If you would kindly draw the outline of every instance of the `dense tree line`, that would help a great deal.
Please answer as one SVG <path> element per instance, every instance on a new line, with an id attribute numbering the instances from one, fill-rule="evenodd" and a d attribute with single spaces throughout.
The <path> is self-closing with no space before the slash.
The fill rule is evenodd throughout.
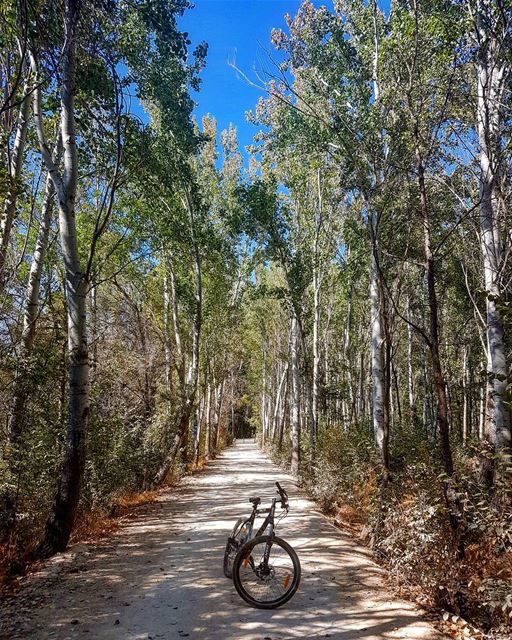
<path id="1" fill-rule="evenodd" d="M 5 558 L 45 557 L 65 548 L 80 516 L 96 509 L 108 510 L 121 494 L 155 487 L 214 454 L 234 436 L 257 429 L 263 445 L 290 468 L 336 518 L 356 521 L 402 582 L 419 584 L 431 600 L 489 626 L 509 621 L 512 610 L 510 552 L 512 542 L 510 384 L 510 264 L 512 5 L 506 0 L 394 0 L 386 14 L 374 0 L 336 0 L 330 10 L 306 0 L 284 30 L 274 30 L 266 78 L 258 78 L 263 95 L 249 118 L 258 128 L 246 169 L 233 126 L 218 134 L 213 116 L 196 123 L 192 113 L 208 45 L 191 50 L 188 35 L 179 30 L 179 17 L 190 7 L 187 0 L 8 2 L 0 3 L 2 119 L 0 286 L 1 329 L 0 536 Z"/>
<path id="2" fill-rule="evenodd" d="M 354 517 L 366 526 L 375 550 L 388 559 L 403 581 L 421 582 L 436 601 L 465 615 L 475 615 L 483 598 L 488 606 L 481 619 L 509 620 L 512 588 L 510 565 L 511 521 L 510 326 L 511 72 L 512 5 L 484 0 L 392 2 L 388 15 L 373 1 L 341 0 L 330 10 L 305 1 L 295 17 L 286 16 L 287 29 L 272 32 L 273 52 L 264 96 L 250 117 L 261 129 L 253 148 L 262 162 L 257 178 L 240 186 L 243 230 L 257 242 L 263 261 L 254 286 L 274 306 L 259 310 L 248 326 L 260 337 L 260 346 L 248 354 L 262 440 L 284 458 L 334 514 L 351 505 Z"/>
<path id="3" fill-rule="evenodd" d="M 191 51 L 188 36 L 178 28 L 178 19 L 189 6 L 187 0 L 124 2 L 65 0 L 61 2 L 5 2 L 2 6 L 2 169 L 1 328 L 2 414 L 0 479 L 2 548 L 7 559 L 19 559 L 30 548 L 34 557 L 45 557 L 65 548 L 79 516 L 91 510 L 108 508 L 120 494 L 161 485 L 180 465 L 199 464 L 205 455 L 214 455 L 226 437 L 219 417 L 234 413 L 234 391 L 239 368 L 237 350 L 226 348 L 238 323 L 243 263 L 229 223 L 234 177 L 240 170 L 240 157 L 232 130 L 222 134 L 222 157 L 218 159 L 216 121 L 206 117 L 199 127 L 193 120 L 191 91 L 199 89 L 199 74 L 205 62 L 206 43 Z M 142 118 L 136 104 L 142 105 L 147 115 Z"/>

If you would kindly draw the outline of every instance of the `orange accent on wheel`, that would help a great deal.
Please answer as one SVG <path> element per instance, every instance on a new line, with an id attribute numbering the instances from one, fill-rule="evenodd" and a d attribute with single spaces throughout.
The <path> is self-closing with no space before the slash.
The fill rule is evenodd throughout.
<path id="1" fill-rule="evenodd" d="M 291 579 L 291 575 L 289 574 L 287 574 L 283 582 L 285 590 L 286 589 L 287 589 L 289 585 Z"/>

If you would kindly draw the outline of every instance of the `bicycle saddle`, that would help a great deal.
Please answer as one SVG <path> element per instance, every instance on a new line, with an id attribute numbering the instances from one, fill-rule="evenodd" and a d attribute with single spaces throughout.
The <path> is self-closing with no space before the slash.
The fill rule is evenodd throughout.
<path id="1" fill-rule="evenodd" d="M 255 506 L 257 506 L 260 504 L 261 500 L 261 498 L 259 497 L 253 497 L 248 500 Z"/>

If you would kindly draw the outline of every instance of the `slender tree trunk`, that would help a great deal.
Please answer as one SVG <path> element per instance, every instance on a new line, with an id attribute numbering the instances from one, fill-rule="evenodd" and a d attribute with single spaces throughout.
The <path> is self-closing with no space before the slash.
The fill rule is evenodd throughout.
<path id="1" fill-rule="evenodd" d="M 25 404 L 30 390 L 26 379 L 29 369 L 29 361 L 32 351 L 35 337 L 36 325 L 39 313 L 39 299 L 41 279 L 48 243 L 55 190 L 49 174 L 46 181 L 44 198 L 42 203 L 41 218 L 27 284 L 21 341 L 20 365 L 15 383 L 13 397 L 14 397 L 13 406 L 9 421 L 8 430 L 11 444 L 15 447 L 19 439 L 23 428 Z"/>
<path id="2" fill-rule="evenodd" d="M 351 338 L 352 324 L 352 286 L 350 286 L 347 304 L 347 311 L 344 334 L 343 347 L 344 367 L 345 371 L 346 385 L 348 392 L 348 401 L 349 405 L 348 418 L 350 424 L 352 424 L 355 416 L 355 402 L 353 397 L 352 384 Z"/>
<path id="3" fill-rule="evenodd" d="M 230 445 L 236 438 L 235 415 L 235 400 L 236 396 L 235 375 L 232 367 L 230 374 L 230 406 L 231 422 Z"/>
<path id="4" fill-rule="evenodd" d="M 298 476 L 300 469 L 300 426 L 299 413 L 300 391 L 300 385 L 298 363 L 298 352 L 299 332 L 298 323 L 295 315 L 292 315 L 291 321 L 290 344 L 290 361 L 291 383 L 290 408 L 290 427 L 291 449 L 291 471 L 294 476 Z"/>
<path id="5" fill-rule="evenodd" d="M 387 484 L 389 480 L 389 453 L 388 449 L 389 433 L 385 403 L 387 395 L 386 390 L 383 347 L 384 343 L 384 337 L 382 329 L 381 312 L 381 301 L 378 264 L 376 253 L 377 249 L 375 240 L 372 239 L 372 255 L 370 269 L 370 309 L 371 331 L 371 357 L 373 424 L 375 442 L 381 459 L 383 474 L 383 485 Z"/>
<path id="6" fill-rule="evenodd" d="M 215 453 L 219 452 L 220 442 L 220 428 L 221 414 L 224 396 L 224 377 L 217 387 L 217 392 L 215 408 L 214 417 L 215 421 L 214 426 L 214 434 L 213 441 Z"/>
<path id="7" fill-rule="evenodd" d="M 313 359 L 312 392 L 312 406 L 311 415 L 312 419 L 311 430 L 311 435 L 313 442 L 313 446 L 316 440 L 318 432 L 319 379 L 320 351 L 319 339 L 321 302 L 320 301 L 321 278 L 320 255 L 320 236 L 323 224 L 323 204 L 321 178 L 321 169 L 317 170 L 317 191 L 318 199 L 317 212 L 315 224 L 315 234 L 313 252 Z"/>
<path id="8" fill-rule="evenodd" d="M 379 262 L 378 233 L 378 214 L 373 210 L 370 215 L 371 250 L 370 279 L 371 355 L 372 393 L 374 438 L 380 455 L 383 473 L 382 482 L 385 487 L 389 481 L 389 378 L 386 374 L 389 364 L 389 360 L 386 356 L 390 350 L 390 343 L 385 338 L 382 325 L 383 303 L 383 285 Z M 379 37 L 377 23 L 377 2 L 373 1 L 373 26 L 374 38 L 373 61 L 373 89 L 375 104 L 380 105 L 380 89 L 378 64 L 379 52 Z M 383 181 L 382 168 L 376 168 L 375 183 L 379 186 Z"/>
<path id="9" fill-rule="evenodd" d="M 171 300 L 172 315 L 174 335 L 174 340 L 176 352 L 178 376 L 182 392 L 182 394 L 185 386 L 185 359 L 181 342 L 181 334 L 179 318 L 178 303 L 174 270 L 172 262 L 172 257 L 169 255 L 167 260 L 169 271 L 169 281 Z"/>
<path id="10" fill-rule="evenodd" d="M 165 270 L 163 280 L 163 292 L 164 314 L 164 331 L 163 342 L 164 346 L 166 393 L 168 394 L 169 404 L 171 400 L 172 386 L 172 360 L 170 342 L 170 308 L 171 304 L 169 286 L 167 270 Z"/>
<path id="11" fill-rule="evenodd" d="M 285 423 L 287 411 L 287 402 L 289 382 L 289 366 L 286 367 L 287 373 L 285 380 L 285 386 L 283 391 L 282 400 L 279 418 L 278 431 L 278 451 L 282 451 Z"/>
<path id="12" fill-rule="evenodd" d="M 400 396 L 400 389 L 399 378 L 397 370 L 393 363 L 391 363 L 391 371 L 394 383 L 395 396 L 398 415 L 398 418 L 401 423 L 402 420 L 402 402 Z"/>
<path id="13" fill-rule="evenodd" d="M 485 431 L 485 415 L 486 383 L 480 384 L 479 405 L 479 410 L 478 433 L 478 438 L 480 442 L 484 439 Z"/>
<path id="14" fill-rule="evenodd" d="M 279 422 L 279 418 L 281 413 L 281 407 L 283 400 L 283 392 L 285 385 L 286 380 L 288 373 L 288 364 L 285 364 L 282 371 L 279 382 L 277 390 L 276 398 L 273 415 L 272 422 L 272 441 L 274 444 L 276 435 L 278 435 Z"/>
<path id="15" fill-rule="evenodd" d="M 200 449 L 201 430 L 202 422 L 202 418 L 201 413 L 199 408 L 197 408 L 194 413 L 193 422 L 193 430 L 194 444 L 193 461 L 194 467 L 198 468 Z"/>
<path id="16" fill-rule="evenodd" d="M 195 406 L 198 382 L 199 358 L 199 351 L 202 315 L 202 272 L 201 257 L 196 238 L 194 210 L 187 192 L 182 200 L 183 205 L 188 214 L 189 230 L 192 247 L 192 256 L 195 279 L 194 302 L 194 309 L 191 329 L 192 339 L 190 363 L 184 382 L 182 396 L 182 403 L 178 425 L 178 429 L 169 452 L 153 480 L 153 485 L 157 486 L 163 482 L 174 465 L 177 454 L 182 447 L 187 447 L 188 433 L 190 425 L 190 419 Z M 181 351 L 181 340 L 179 336 L 175 284 L 172 282 L 174 302 L 173 308 L 176 337 L 177 341 L 180 345 L 179 351 Z M 180 367 L 184 369 L 184 361 L 182 357 Z"/>
<path id="17" fill-rule="evenodd" d="M 309 472 L 312 478 L 315 473 L 316 447 L 316 435 L 314 430 L 312 380 L 311 363 L 309 362 L 306 337 L 303 325 L 299 320 L 299 316 L 295 315 L 297 326 L 298 343 L 297 344 L 297 357 L 299 352 L 299 346 L 302 347 L 302 353 L 304 366 L 303 387 L 303 393 L 300 393 L 300 385 L 299 388 L 299 416 L 305 423 L 305 416 L 307 415 L 309 422 Z M 294 308 L 294 314 L 298 313 Z M 301 401 L 303 405 L 301 410 Z"/>
<path id="18" fill-rule="evenodd" d="M 51 176 L 59 199 L 59 226 L 66 281 L 66 296 L 68 312 L 69 390 L 67 442 L 60 479 L 53 510 L 46 523 L 44 534 L 35 552 L 37 557 L 47 557 L 66 548 L 74 523 L 79 500 L 85 464 L 86 440 L 89 418 L 89 367 L 87 333 L 86 300 L 88 283 L 80 265 L 76 227 L 75 208 L 78 167 L 76 145 L 74 109 L 75 77 L 75 58 L 76 50 L 75 33 L 80 3 L 76 0 L 64 0 L 64 48 L 62 57 L 61 112 L 61 127 L 64 157 L 64 171 L 61 179 L 48 149 L 44 137 L 39 90 L 34 91 L 35 103 L 36 127 L 44 161 Z"/>
<path id="19" fill-rule="evenodd" d="M 207 388 L 206 397 L 205 420 L 205 455 L 208 460 L 211 454 L 211 398 L 212 392 L 210 383 L 208 383 Z"/>
<path id="20" fill-rule="evenodd" d="M 446 393 L 446 386 L 442 370 L 439 348 L 439 316 L 435 280 L 435 265 L 431 239 L 430 218 L 428 209 L 424 175 L 424 168 L 422 158 L 418 147 L 416 147 L 416 165 L 420 197 L 420 206 L 423 228 L 426 279 L 429 310 L 429 347 L 431 356 L 434 385 L 436 390 L 437 408 L 437 420 L 438 424 L 442 459 L 445 473 L 449 476 L 453 475 L 453 462 L 449 434 L 450 430 L 449 426 L 448 403 Z"/>
<path id="21" fill-rule="evenodd" d="M 412 314 L 410 300 L 410 296 L 407 299 L 407 320 L 408 318 L 407 333 L 408 342 L 407 345 L 407 358 L 408 380 L 408 391 L 409 411 L 411 422 L 415 426 L 417 422 L 417 417 L 415 393 L 415 383 L 413 359 L 413 354 L 414 348 L 413 339 Z"/>
<path id="22" fill-rule="evenodd" d="M 463 446 L 466 446 L 469 432 L 469 420 L 468 389 L 468 350 L 465 344 L 463 351 L 463 359 L 462 382 L 463 405 L 462 410 L 462 442 Z"/>
<path id="23" fill-rule="evenodd" d="M 360 356 L 359 369 L 358 392 L 357 413 L 358 419 L 362 419 L 364 417 L 365 409 L 365 374 L 364 353 L 361 352 Z"/>
<path id="24" fill-rule="evenodd" d="M 30 103 L 29 95 L 30 89 L 30 80 L 31 74 L 28 72 L 23 91 L 22 100 L 16 124 L 15 137 L 13 147 L 8 164 L 8 180 L 9 184 L 5 198 L 0 226 L 0 290 L 2 290 L 5 284 L 5 263 L 13 224 L 16 212 L 16 207 L 18 196 L 21 191 L 20 181 L 27 135 L 28 119 Z"/>
<path id="25" fill-rule="evenodd" d="M 480 167 L 480 232 L 486 294 L 486 322 L 488 359 L 487 368 L 490 390 L 489 412 L 487 426 L 487 437 L 491 445 L 500 448 L 511 448 L 510 413 L 503 397 L 507 387 L 508 372 L 503 323 L 498 304 L 502 296 L 502 288 L 500 280 L 500 272 L 504 257 L 503 244 L 500 239 L 498 200 L 495 196 L 497 156 L 499 152 L 500 122 L 504 88 L 509 69 L 497 60 L 501 46 L 492 32 L 492 3 L 487 0 L 478 0 L 476 22 L 478 47 L 477 62 L 477 130 L 480 149 L 479 159 Z"/>
<path id="26" fill-rule="evenodd" d="M 415 151 L 417 175 L 420 199 L 420 210 L 423 226 L 425 265 L 429 311 L 429 346 L 431 357 L 433 377 L 437 403 L 437 423 L 439 431 L 440 449 L 442 462 L 447 479 L 443 483 L 444 494 L 449 513 L 449 517 L 452 528 L 457 532 L 460 522 L 460 501 L 450 480 L 453 475 L 454 470 L 450 439 L 450 431 L 448 401 L 446 391 L 446 383 L 443 375 L 439 347 L 439 318 L 437 298 L 435 284 L 435 264 L 431 236 L 430 220 L 425 183 L 423 161 L 419 147 L 418 131 L 416 126 L 415 131 L 415 139 L 416 147 Z M 459 553 L 463 555 L 463 548 L 460 546 Z M 462 546 L 462 536 L 458 543 Z"/>
<path id="27" fill-rule="evenodd" d="M 267 438 L 267 417 L 266 413 L 267 403 L 267 375 L 266 354 L 265 343 L 262 346 L 262 389 L 261 394 L 260 413 L 260 417 L 262 429 L 262 444 L 265 445 Z M 265 336 L 263 340 L 266 340 Z"/>

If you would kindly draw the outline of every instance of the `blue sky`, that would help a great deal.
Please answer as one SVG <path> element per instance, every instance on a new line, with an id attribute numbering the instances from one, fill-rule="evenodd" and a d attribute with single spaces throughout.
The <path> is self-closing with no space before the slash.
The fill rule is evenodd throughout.
<path id="1" fill-rule="evenodd" d="M 219 132 L 231 122 L 237 126 L 241 148 L 251 143 L 257 128 L 246 122 L 245 113 L 254 107 L 260 94 L 259 90 L 247 84 L 227 62 L 232 61 L 250 77 L 255 79 L 253 68 L 260 70 L 271 67 L 266 53 L 270 48 L 270 34 L 273 27 L 285 27 L 284 17 L 286 13 L 294 15 L 301 4 L 301 0 L 195 0 L 195 8 L 188 11 L 180 21 L 181 28 L 188 32 L 194 46 L 204 39 L 209 45 L 207 65 L 202 74 L 202 90 L 193 96 L 197 104 L 195 112 L 198 121 L 205 114 L 210 113 L 217 118 Z M 332 2 L 315 0 L 315 4 L 332 7 Z M 390 0 L 381 0 L 380 5 L 387 8 Z"/>
<path id="2" fill-rule="evenodd" d="M 189 36 L 194 45 L 201 40 L 206 40 L 209 46 L 207 65 L 202 74 L 202 84 L 201 91 L 193 96 L 198 105 L 195 111 L 198 121 L 206 112 L 214 115 L 217 119 L 219 132 L 231 122 L 237 126 L 240 145 L 244 146 L 251 143 L 256 128 L 245 121 L 245 113 L 254 107 L 261 92 L 250 86 L 228 65 L 228 61 L 234 61 L 238 67 L 256 81 L 252 68 L 262 69 L 269 66 L 265 49 L 270 50 L 270 34 L 273 27 L 285 27 L 284 18 L 285 13 L 295 14 L 301 3 L 300 0 L 196 0 L 194 9 L 188 11 L 180 23 L 183 29 L 189 32 Z"/>

